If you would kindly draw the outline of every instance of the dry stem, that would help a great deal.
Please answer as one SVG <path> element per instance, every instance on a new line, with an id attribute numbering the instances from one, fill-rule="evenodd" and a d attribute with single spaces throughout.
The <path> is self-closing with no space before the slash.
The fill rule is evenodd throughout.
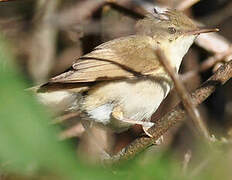
<path id="1" fill-rule="evenodd" d="M 186 174 L 188 166 L 192 156 L 192 152 L 189 150 L 185 153 L 184 158 L 183 165 L 183 169 L 182 169 L 184 174 Z"/>
<path id="2" fill-rule="evenodd" d="M 223 53 L 218 53 L 211 57 L 210 57 L 203 62 L 200 67 L 200 71 L 202 72 L 214 66 L 217 62 L 221 61 L 232 54 L 232 46 L 231 44 L 227 51 L 221 52 Z"/>
<path id="3" fill-rule="evenodd" d="M 205 138 L 210 139 L 210 136 L 208 131 L 197 109 L 194 105 L 188 92 L 183 84 L 180 79 L 178 75 L 174 70 L 172 66 L 170 65 L 169 61 L 164 54 L 159 48 L 157 51 L 156 49 L 156 53 L 159 60 L 163 65 L 168 73 L 171 77 L 175 85 L 175 87 L 179 96 L 182 100 L 184 106 L 194 123 L 200 130 L 202 134 L 203 134 Z"/>
<path id="4" fill-rule="evenodd" d="M 55 29 L 50 25 L 46 23 L 47 19 L 48 19 L 54 14 L 57 9 L 59 4 L 58 0 L 54 1 L 38 0 L 36 6 L 37 10 L 35 15 L 34 22 L 34 31 L 33 36 L 31 39 L 32 44 L 30 53 L 29 70 L 31 75 L 36 82 L 39 83 L 46 81 L 55 62 L 56 46 L 55 47 L 56 41 L 57 30 Z"/>
<path id="5" fill-rule="evenodd" d="M 75 4 L 70 8 L 63 11 L 58 14 L 54 15 L 55 16 L 51 19 L 50 19 L 56 26 L 61 27 L 68 27 L 75 24 L 83 23 L 83 22 L 86 18 L 91 16 L 95 10 L 105 3 L 105 1 L 103 0 L 94 0 L 96 1 L 90 0 L 85 0 L 87 1 L 82 1 Z"/>
<path id="6" fill-rule="evenodd" d="M 183 0 L 174 8 L 180 11 L 183 11 L 189 8 L 200 1 L 201 0 Z"/>

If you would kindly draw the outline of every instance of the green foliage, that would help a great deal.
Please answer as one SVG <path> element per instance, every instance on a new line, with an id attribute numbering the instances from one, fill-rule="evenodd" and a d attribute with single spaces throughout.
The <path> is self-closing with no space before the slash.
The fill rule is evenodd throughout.
<path id="1" fill-rule="evenodd" d="M 9 50 L 3 38 L 0 38 L 0 101 L 0 160 L 2 167 L 11 172 L 23 174 L 33 173 L 42 169 L 56 174 L 59 172 L 61 175 L 73 177 L 79 177 L 87 173 L 77 160 L 74 152 L 69 144 L 62 143 L 57 140 L 56 136 L 59 132 L 59 130 L 48 123 L 51 122 L 49 117 L 45 112 L 43 107 L 36 102 L 32 95 L 25 91 L 26 85 L 21 75 L 13 64 L 13 59 Z"/>

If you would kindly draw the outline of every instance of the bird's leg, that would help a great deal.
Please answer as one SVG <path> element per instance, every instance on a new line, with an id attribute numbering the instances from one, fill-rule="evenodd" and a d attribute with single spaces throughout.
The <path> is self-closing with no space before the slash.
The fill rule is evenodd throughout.
<path id="1" fill-rule="evenodd" d="M 111 115 L 116 119 L 117 119 L 125 123 L 128 123 L 133 125 L 137 124 L 142 126 L 143 130 L 147 136 L 152 137 L 152 136 L 148 131 L 148 129 L 154 125 L 154 123 L 153 122 L 141 121 L 137 121 L 132 119 L 126 118 L 124 117 L 122 108 L 119 106 L 118 106 L 114 108 Z"/>
<path id="2" fill-rule="evenodd" d="M 152 127 L 152 126 L 156 124 L 152 122 L 144 122 L 147 123 L 152 123 L 147 125 L 149 126 L 142 126 L 143 130 L 147 136 L 151 137 L 152 139 L 153 137 L 148 131 L 148 129 Z M 163 136 L 164 135 L 160 136 L 158 140 L 155 141 L 155 144 L 158 145 L 162 144 L 163 142 Z"/>
<path id="3" fill-rule="evenodd" d="M 145 125 L 147 126 L 142 125 L 143 130 L 146 135 L 152 138 L 153 137 L 148 131 L 148 129 L 152 127 L 154 124 L 153 122 L 147 122 L 141 121 L 144 123 L 150 123 Z"/>
<path id="4" fill-rule="evenodd" d="M 148 129 L 152 127 L 152 126 L 156 124 L 151 122 L 149 122 L 153 124 L 149 127 L 149 126 L 144 127 L 146 126 L 144 126 L 142 127 L 144 132 L 145 132 L 145 134 L 152 138 L 154 137 L 148 132 Z M 155 143 L 157 145 L 159 145 L 163 143 L 163 135 L 159 137 L 160 138 L 156 140 Z"/>

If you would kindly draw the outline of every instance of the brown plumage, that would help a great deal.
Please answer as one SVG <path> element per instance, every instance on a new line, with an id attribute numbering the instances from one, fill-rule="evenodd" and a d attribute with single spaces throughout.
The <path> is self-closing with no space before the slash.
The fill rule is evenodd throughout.
<path id="1" fill-rule="evenodd" d="M 81 57 L 75 61 L 69 71 L 50 79 L 48 83 L 42 87 L 50 86 L 61 87 L 63 83 L 72 83 L 64 86 L 68 86 L 73 89 L 75 85 L 80 86 L 86 86 L 85 82 L 105 81 L 132 78 L 140 76 L 155 74 L 155 71 L 159 69 L 160 65 L 154 53 L 155 43 L 151 46 L 153 39 L 152 40 L 153 35 L 158 35 L 161 37 L 156 37 L 156 41 L 159 42 L 159 39 L 168 38 L 170 35 L 168 31 L 168 26 L 177 28 L 176 35 L 172 35 L 177 39 L 179 34 L 186 30 L 196 29 L 196 25 L 187 17 L 183 14 L 174 10 L 168 10 L 163 13 L 149 14 L 142 20 L 138 21 L 136 26 L 138 35 L 119 38 L 105 43 L 98 46 L 91 52 Z"/>
<path id="2" fill-rule="evenodd" d="M 199 30 L 192 20 L 183 14 L 174 10 L 170 10 L 160 13 L 155 10 L 155 14 L 149 14 L 143 19 L 136 24 L 137 34 L 112 40 L 98 46 L 91 52 L 77 59 L 68 71 L 49 80 L 49 82 L 41 86 L 37 92 L 56 92 L 63 91 L 59 94 L 65 97 L 58 99 L 66 105 L 64 109 L 83 111 L 86 117 L 96 122 L 113 127 L 116 131 L 122 131 L 134 124 L 142 124 L 145 129 L 151 125 L 141 121 L 144 119 L 148 120 L 157 109 L 172 87 L 172 81 L 157 58 L 155 51 L 158 47 L 163 51 L 169 60 L 171 65 L 178 71 L 183 57 L 199 33 Z M 52 103 L 58 104 L 59 102 L 53 99 Z M 209 32 L 214 30 L 204 30 L 203 32 Z M 69 107 L 64 101 L 69 101 Z M 46 95 L 45 101 L 49 97 Z"/>

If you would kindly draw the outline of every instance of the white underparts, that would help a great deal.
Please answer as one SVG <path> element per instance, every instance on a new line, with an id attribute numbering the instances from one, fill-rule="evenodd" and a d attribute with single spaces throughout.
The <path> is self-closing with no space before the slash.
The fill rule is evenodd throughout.
<path id="1" fill-rule="evenodd" d="M 112 111 L 114 106 L 113 104 L 108 103 L 103 105 L 102 105 L 92 110 L 88 111 L 89 116 L 97 122 L 105 124 L 108 124 L 110 120 Z"/>
<path id="2" fill-rule="evenodd" d="M 141 121 L 144 119 L 149 119 L 151 116 L 157 109 L 162 101 L 168 93 L 171 87 L 168 82 L 163 82 L 155 81 L 147 79 L 131 81 L 130 80 L 126 81 L 119 81 L 108 83 L 88 94 L 88 96 L 84 99 L 83 104 L 83 109 L 88 113 L 91 118 L 97 122 L 102 122 L 100 123 L 106 124 L 111 123 L 111 114 L 115 107 L 120 107 L 123 111 L 123 116 L 128 119 L 136 121 Z M 108 103 L 112 101 L 114 103 Z"/>

